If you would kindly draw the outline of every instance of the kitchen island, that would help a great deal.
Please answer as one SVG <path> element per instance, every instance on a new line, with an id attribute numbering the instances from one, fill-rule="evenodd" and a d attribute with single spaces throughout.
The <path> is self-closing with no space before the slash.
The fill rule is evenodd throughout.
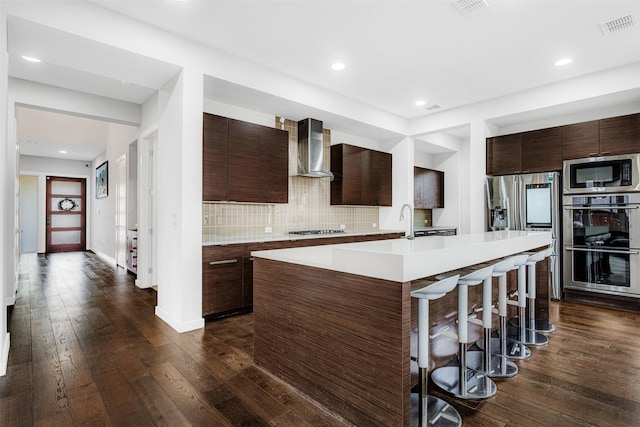
<path id="1" fill-rule="evenodd" d="M 549 245 L 552 235 L 547 232 L 502 231 L 411 240 L 403 239 L 254 252 L 254 361 L 257 366 L 275 376 L 350 423 L 369 426 L 408 426 L 410 422 L 410 371 L 411 283 L 416 280 Z"/>

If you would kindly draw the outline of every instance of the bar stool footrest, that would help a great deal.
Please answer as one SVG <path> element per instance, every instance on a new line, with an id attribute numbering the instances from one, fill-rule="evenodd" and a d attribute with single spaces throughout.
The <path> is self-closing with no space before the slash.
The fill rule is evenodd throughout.
<path id="1" fill-rule="evenodd" d="M 546 336 L 534 331 L 525 328 L 524 335 L 524 341 L 521 337 L 521 332 L 520 328 L 507 327 L 507 339 L 519 342 L 525 344 L 538 346 L 548 344 L 549 340 Z"/>
<path id="2" fill-rule="evenodd" d="M 462 418 L 456 409 L 451 405 L 445 401 L 437 397 L 431 395 L 427 395 L 427 414 L 428 426 L 449 427 L 460 427 L 462 424 Z M 421 425 L 417 409 L 414 414 L 413 410 L 412 415 L 411 426 L 416 427 Z M 420 396 L 419 393 L 412 393 L 411 400 L 412 408 L 418 408 Z"/>
<path id="3" fill-rule="evenodd" d="M 432 373 L 431 376 L 432 381 L 440 388 L 444 391 L 451 394 L 457 398 L 471 400 L 481 400 L 493 397 L 497 391 L 496 384 L 485 374 L 470 369 L 466 369 L 467 381 L 467 389 L 465 394 L 460 388 L 459 383 L 460 366 L 446 366 L 435 369 Z"/>
<path id="4" fill-rule="evenodd" d="M 523 344 L 513 340 L 507 338 L 507 343 L 506 354 L 502 356 L 504 356 L 514 360 L 518 360 L 529 359 L 531 356 L 531 350 Z M 491 338 L 491 349 L 493 354 L 500 354 L 500 338 Z M 480 349 L 484 350 L 484 339 L 480 339 L 475 343 Z"/>
<path id="5" fill-rule="evenodd" d="M 509 378 L 517 375 L 518 371 L 517 365 L 506 357 L 492 353 L 490 360 L 490 372 L 487 373 L 490 378 Z M 469 351 L 467 354 L 467 367 L 475 371 L 484 372 L 484 351 Z"/>
<path id="6" fill-rule="evenodd" d="M 547 321 L 543 320 L 535 319 L 535 329 L 531 329 L 531 321 L 529 318 L 525 318 L 525 328 L 534 330 L 541 333 L 552 333 L 556 331 L 556 327 L 551 323 Z M 518 315 L 508 320 L 509 325 L 514 327 L 519 328 L 520 322 Z"/>

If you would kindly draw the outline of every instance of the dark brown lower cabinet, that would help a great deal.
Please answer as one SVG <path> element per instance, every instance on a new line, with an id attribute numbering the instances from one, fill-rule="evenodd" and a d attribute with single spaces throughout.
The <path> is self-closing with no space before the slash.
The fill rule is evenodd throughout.
<path id="1" fill-rule="evenodd" d="M 203 316 L 225 312 L 241 307 L 243 302 L 242 257 L 215 257 L 211 260 L 205 258 L 203 265 L 203 282 L 208 285 L 203 287 L 202 303 L 203 307 Z"/>
<path id="2" fill-rule="evenodd" d="M 268 242 L 262 242 L 239 244 L 203 246 L 203 258 L 202 269 L 203 273 L 202 288 L 202 316 L 211 319 L 249 311 L 253 308 L 253 262 L 252 251 L 277 249 L 355 242 L 390 239 L 403 237 L 403 233 L 383 234 L 314 239 L 304 239 Z"/>

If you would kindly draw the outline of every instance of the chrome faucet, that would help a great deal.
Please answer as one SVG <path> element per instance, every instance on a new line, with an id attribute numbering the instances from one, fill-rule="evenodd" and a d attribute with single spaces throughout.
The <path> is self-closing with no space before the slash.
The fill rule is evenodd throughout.
<path id="1" fill-rule="evenodd" d="M 410 222 L 409 233 L 404 236 L 408 239 L 411 240 L 415 239 L 414 232 L 414 224 L 413 211 L 411 207 L 408 203 L 406 203 L 402 206 L 399 219 L 401 221 L 405 220 L 404 219 L 404 209 L 407 208 L 409 209 L 410 217 Z"/>

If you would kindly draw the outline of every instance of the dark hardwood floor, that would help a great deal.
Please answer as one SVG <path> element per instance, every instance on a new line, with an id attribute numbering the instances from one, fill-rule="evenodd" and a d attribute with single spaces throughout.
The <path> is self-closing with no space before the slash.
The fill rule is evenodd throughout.
<path id="1" fill-rule="evenodd" d="M 137 289 L 130 275 L 107 264 L 91 253 L 78 252 L 44 256 L 26 255 L 22 258 L 18 297 L 10 318 L 11 345 L 7 375 L 0 378 L 0 426 L 63 425 L 116 425 L 137 426 L 152 425 L 263 426 L 335 426 L 344 424 L 252 365 L 253 331 L 251 314 L 209 322 L 203 330 L 179 334 L 153 315 L 157 297 L 154 291 Z M 450 402 L 461 412 L 465 426 L 640 426 L 640 313 L 564 302 L 551 304 L 551 319 L 558 327 L 547 346 L 534 348 L 532 359 L 518 362 L 520 373 L 516 378 L 498 381 L 498 393 L 493 399 L 477 402 L 453 400 L 431 387 L 432 392 Z"/>

